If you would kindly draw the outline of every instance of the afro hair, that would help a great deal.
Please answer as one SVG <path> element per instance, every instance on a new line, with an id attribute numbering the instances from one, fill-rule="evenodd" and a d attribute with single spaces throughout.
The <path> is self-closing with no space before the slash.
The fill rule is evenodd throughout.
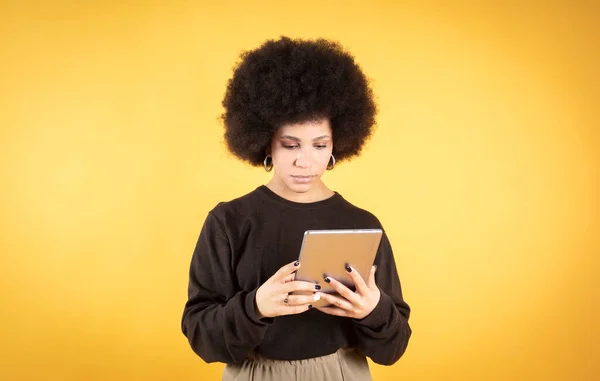
<path id="1" fill-rule="evenodd" d="M 333 136 L 333 153 L 338 162 L 359 155 L 364 144 L 372 134 L 377 110 L 367 78 L 350 54 L 337 43 L 326 39 L 304 40 L 282 37 L 278 40 L 268 40 L 257 49 L 242 53 L 227 87 L 222 104 L 225 110 L 221 117 L 225 126 L 225 139 L 229 152 L 254 166 L 261 166 L 272 138 L 277 129 L 285 124 L 306 122 L 322 118 L 329 119 Z"/>

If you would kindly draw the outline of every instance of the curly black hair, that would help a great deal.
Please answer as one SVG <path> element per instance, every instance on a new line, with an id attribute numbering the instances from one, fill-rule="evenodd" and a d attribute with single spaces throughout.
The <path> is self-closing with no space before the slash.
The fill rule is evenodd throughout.
<path id="1" fill-rule="evenodd" d="M 377 110 L 372 90 L 365 75 L 350 54 L 336 42 L 324 39 L 309 40 L 293 39 L 283 36 L 276 40 L 269 40 L 256 49 L 242 53 L 229 82 L 222 104 L 225 110 L 221 117 L 225 126 L 225 139 L 229 152 L 254 166 L 261 166 L 275 131 L 284 124 L 306 122 L 322 118 L 329 118 L 333 136 L 333 153 L 338 162 L 359 155 L 364 144 L 373 132 Z"/>

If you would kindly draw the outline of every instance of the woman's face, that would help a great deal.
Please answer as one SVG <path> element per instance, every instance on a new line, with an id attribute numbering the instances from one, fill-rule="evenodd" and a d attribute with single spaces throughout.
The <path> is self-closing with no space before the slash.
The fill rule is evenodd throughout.
<path id="1" fill-rule="evenodd" d="M 331 157 L 333 146 L 332 132 L 328 118 L 315 121 L 284 125 L 277 130 L 271 144 L 271 153 L 274 171 L 274 180 L 288 190 L 298 193 L 305 193 L 323 186 L 320 179 L 326 169 Z"/>

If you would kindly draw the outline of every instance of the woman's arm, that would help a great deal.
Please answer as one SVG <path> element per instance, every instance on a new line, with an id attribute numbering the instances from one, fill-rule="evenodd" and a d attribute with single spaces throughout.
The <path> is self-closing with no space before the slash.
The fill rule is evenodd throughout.
<path id="1" fill-rule="evenodd" d="M 182 330 L 194 352 L 207 362 L 239 363 L 245 359 L 249 352 L 261 343 L 271 319 L 260 319 L 256 312 L 255 301 L 256 290 L 248 291 L 240 290 L 232 268 L 232 244 L 221 224 L 213 214 L 209 213 L 198 239 L 191 262 L 189 275 L 188 300 L 185 306 L 182 319 Z"/>
<path id="2" fill-rule="evenodd" d="M 367 316 L 361 320 L 354 319 L 356 329 L 359 342 L 359 349 L 376 363 L 384 365 L 392 365 L 403 355 L 407 347 L 412 331 L 408 323 L 410 308 L 403 299 L 401 287 L 391 246 L 385 232 L 375 261 L 377 268 L 375 275 L 376 283 L 381 293 L 379 301 L 374 310 Z"/>

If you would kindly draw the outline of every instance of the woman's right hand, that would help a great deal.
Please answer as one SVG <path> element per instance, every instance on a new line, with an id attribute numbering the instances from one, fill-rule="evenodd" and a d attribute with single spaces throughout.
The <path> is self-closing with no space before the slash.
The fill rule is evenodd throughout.
<path id="1" fill-rule="evenodd" d="M 295 281 L 295 272 L 300 267 L 300 263 L 296 261 L 282 267 L 270 278 L 262 285 L 258 289 L 256 293 L 256 303 L 257 313 L 260 318 L 270 318 L 278 316 L 297 314 L 304 312 L 311 308 L 313 302 L 319 300 L 319 295 L 315 294 L 307 295 L 288 295 L 294 291 L 312 291 L 313 293 L 319 290 L 320 286 L 310 282 L 304 281 Z"/>

